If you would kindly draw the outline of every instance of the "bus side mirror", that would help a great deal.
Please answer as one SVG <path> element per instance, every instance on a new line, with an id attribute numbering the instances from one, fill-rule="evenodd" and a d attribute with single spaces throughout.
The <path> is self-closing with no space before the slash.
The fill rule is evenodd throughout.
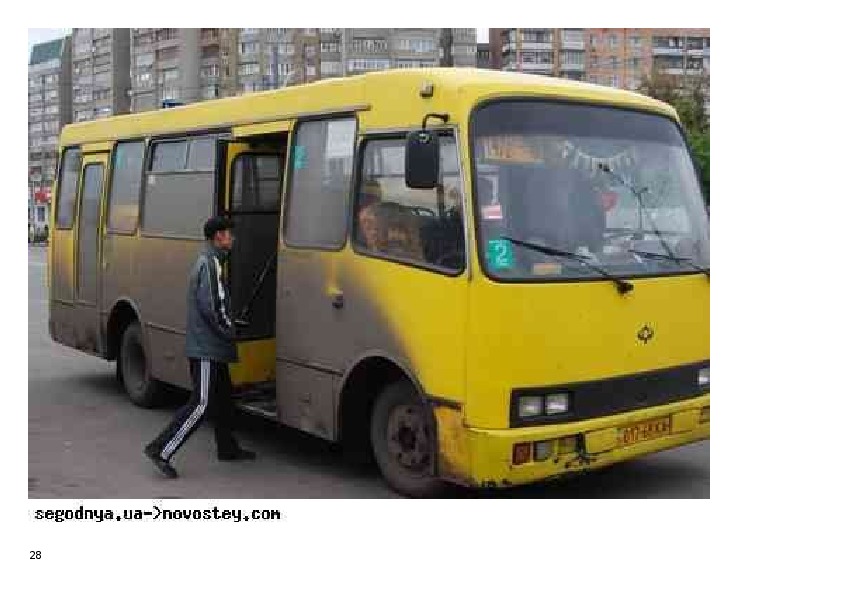
<path id="1" fill-rule="evenodd" d="M 410 188 L 426 189 L 435 188 L 439 182 L 440 148 L 438 136 L 434 131 L 426 130 L 417 130 L 407 134 L 405 149 L 405 185 Z"/>

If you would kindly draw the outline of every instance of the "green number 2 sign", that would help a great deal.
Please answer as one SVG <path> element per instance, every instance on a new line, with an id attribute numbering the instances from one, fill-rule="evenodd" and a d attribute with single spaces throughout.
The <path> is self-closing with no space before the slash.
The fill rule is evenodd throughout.
<path id="1" fill-rule="evenodd" d="M 487 241 L 487 248 L 486 253 L 489 266 L 495 270 L 504 270 L 513 268 L 514 264 L 514 253 L 512 243 L 506 239 L 492 239 Z"/>

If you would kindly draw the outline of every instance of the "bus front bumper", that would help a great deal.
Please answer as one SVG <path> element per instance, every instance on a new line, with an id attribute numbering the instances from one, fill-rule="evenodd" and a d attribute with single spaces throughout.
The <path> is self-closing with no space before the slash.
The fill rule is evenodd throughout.
<path id="1" fill-rule="evenodd" d="M 470 484 L 482 487 L 508 487 L 548 479 L 572 472 L 598 468 L 651 453 L 706 439 L 710 436 L 709 410 L 710 400 L 709 393 L 701 396 L 672 403 L 605 417 L 562 424 L 498 430 L 468 428 L 468 451 L 470 455 Z M 515 445 L 529 445 L 530 455 L 526 462 L 514 463 Z M 536 444 L 541 442 L 542 455 L 550 453 L 545 460 L 535 460 Z M 646 428 L 653 430 L 652 436 L 647 435 Z"/>

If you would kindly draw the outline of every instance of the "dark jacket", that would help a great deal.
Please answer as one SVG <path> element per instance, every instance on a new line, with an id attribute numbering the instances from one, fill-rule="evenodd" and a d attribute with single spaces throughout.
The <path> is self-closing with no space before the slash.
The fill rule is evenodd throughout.
<path id="1" fill-rule="evenodd" d="M 188 358 L 208 359 L 219 362 L 237 362 L 237 353 L 235 339 L 235 328 L 228 295 L 222 277 L 222 264 L 225 255 L 209 243 L 199 254 L 190 274 L 187 299 L 187 316 L 185 350 Z"/>

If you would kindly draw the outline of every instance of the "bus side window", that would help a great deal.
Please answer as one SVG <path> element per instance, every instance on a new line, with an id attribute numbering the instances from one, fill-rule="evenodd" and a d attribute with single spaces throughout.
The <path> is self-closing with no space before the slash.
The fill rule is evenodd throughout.
<path id="1" fill-rule="evenodd" d="M 115 148 L 112 165 L 112 171 L 108 201 L 108 223 L 107 228 L 109 232 L 132 234 L 136 231 L 141 183 L 143 171 L 143 164 L 145 145 L 144 141 L 133 141 L 129 142 L 118 142 Z"/>
<path id="2" fill-rule="evenodd" d="M 186 139 L 161 141 L 152 143 L 150 164 L 146 174 L 141 220 L 144 234 L 171 237 L 202 239 L 201 224 L 214 213 L 215 185 L 215 137 L 206 136 Z"/>
<path id="3" fill-rule="evenodd" d="M 365 142 L 363 152 L 363 175 L 357 194 L 354 211 L 354 245 L 368 253 L 455 271 L 463 269 L 465 257 L 464 242 L 462 186 L 455 154 L 455 143 L 452 137 L 442 137 L 441 163 L 442 181 L 437 189 L 411 189 L 406 186 L 404 180 L 405 144 L 402 138 L 374 139 Z"/>
<path id="4" fill-rule="evenodd" d="M 351 182 L 356 134 L 356 119 L 342 118 L 301 122 L 294 132 L 291 175 L 285 208 L 284 225 L 284 243 L 299 248 L 336 249 L 344 244 L 347 233 L 347 208 Z"/>
<path id="5" fill-rule="evenodd" d="M 64 150 L 60 172 L 58 200 L 56 206 L 56 227 L 60 229 L 68 229 L 73 227 L 75 217 L 77 188 L 81 167 L 81 151 L 77 148 Z"/>

